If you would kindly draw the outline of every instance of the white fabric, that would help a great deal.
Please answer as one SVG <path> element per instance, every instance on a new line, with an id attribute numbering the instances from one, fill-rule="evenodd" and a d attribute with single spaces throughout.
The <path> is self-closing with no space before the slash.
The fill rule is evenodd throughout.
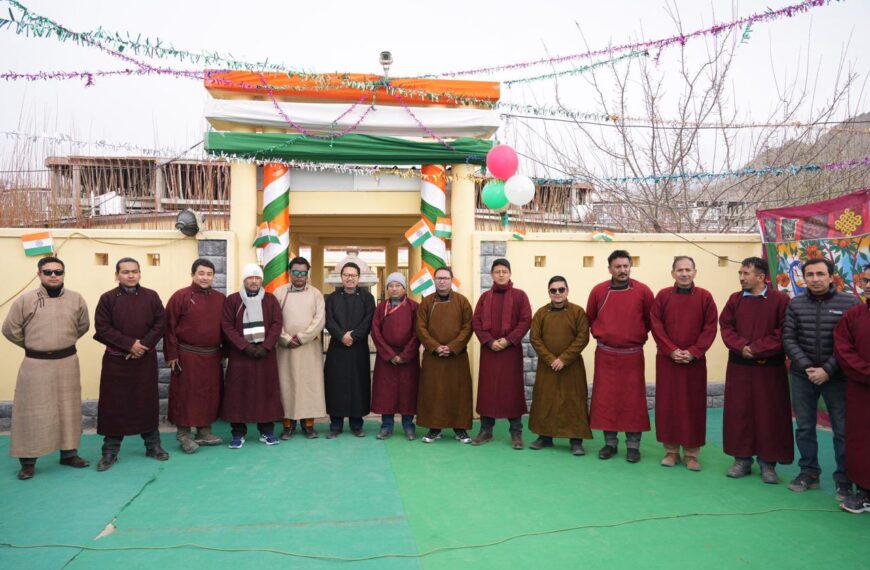
<path id="1" fill-rule="evenodd" d="M 490 138 L 500 126 L 499 111 L 467 108 L 409 107 L 415 116 L 430 130 L 438 136 L 448 138 L 467 137 Z M 339 104 L 282 102 L 280 106 L 286 116 L 302 128 L 323 133 L 342 131 L 356 124 L 368 108 L 364 103 L 359 104 L 351 112 L 346 113 L 353 103 L 337 103 Z M 205 116 L 207 120 L 281 129 L 293 131 L 294 127 L 285 120 L 270 101 L 210 99 L 206 103 Z M 359 134 L 420 137 L 428 136 L 413 117 L 402 106 L 389 106 L 377 103 L 353 132 Z"/>
<path id="2" fill-rule="evenodd" d="M 241 277 L 243 282 L 247 277 L 256 277 L 263 278 L 264 275 L 261 267 L 255 263 L 248 263 L 243 268 Z"/>

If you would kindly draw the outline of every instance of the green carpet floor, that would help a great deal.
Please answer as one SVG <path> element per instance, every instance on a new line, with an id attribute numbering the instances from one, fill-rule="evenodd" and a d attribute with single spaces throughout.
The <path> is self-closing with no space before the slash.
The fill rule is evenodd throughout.
<path id="1" fill-rule="evenodd" d="M 704 471 L 694 474 L 681 467 L 666 469 L 658 465 L 661 452 L 651 433 L 644 438 L 641 463 L 628 465 L 622 455 L 607 462 L 595 458 L 601 439 L 586 443 L 588 457 L 571 457 L 563 440 L 554 449 L 513 451 L 509 446 L 506 422 L 496 424 L 496 441 L 480 448 L 458 444 L 447 430 L 443 439 L 429 446 L 397 436 L 383 443 L 375 439 L 376 423 L 367 424 L 369 436 L 362 440 L 346 434 L 333 441 L 296 439 L 273 447 L 263 446 L 253 434 L 243 449 L 203 448 L 191 457 L 180 452 L 171 433 L 162 437 L 173 458 L 162 464 L 144 456 L 139 438 L 126 438 L 118 464 L 106 473 L 60 467 L 54 457 L 40 459 L 33 481 L 15 481 L 17 462 L 8 457 L 8 437 L 0 438 L 0 543 L 15 546 L 0 546 L 0 568 L 250 568 L 267 566 L 309 568 L 447 568 L 570 567 L 607 568 L 721 567 L 866 568 L 870 553 L 870 515 L 850 515 L 837 510 L 829 477 L 832 461 L 830 432 L 820 432 L 820 453 L 824 471 L 823 489 L 796 495 L 783 486 L 763 485 L 757 475 L 734 481 L 723 476 L 731 460 L 721 453 L 721 410 L 709 410 L 709 441 L 701 455 Z M 81 454 L 95 462 L 99 455 L 100 437 L 85 436 Z M 796 465 L 780 468 L 783 483 L 798 470 Z M 117 530 L 98 540 L 94 538 L 113 520 Z M 226 436 L 227 425 L 219 425 L 217 432 Z"/>

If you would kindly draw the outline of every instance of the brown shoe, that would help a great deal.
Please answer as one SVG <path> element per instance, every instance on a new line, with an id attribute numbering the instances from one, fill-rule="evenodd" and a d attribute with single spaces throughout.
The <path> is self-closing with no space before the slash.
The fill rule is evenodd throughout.
<path id="1" fill-rule="evenodd" d="M 89 461 L 85 460 L 77 455 L 69 457 L 60 459 L 60 464 L 62 465 L 69 466 L 75 468 L 85 468 L 90 465 Z"/>
<path id="2" fill-rule="evenodd" d="M 688 470 L 695 471 L 701 471 L 701 465 L 696 457 L 688 456 L 685 459 L 685 463 Z"/>
<path id="3" fill-rule="evenodd" d="M 20 468 L 17 476 L 19 480 L 27 480 L 33 478 L 35 473 L 35 465 L 25 465 Z"/>
<path id="4" fill-rule="evenodd" d="M 152 447 L 147 449 L 146 448 L 145 456 L 153 458 L 159 461 L 164 461 L 168 460 L 170 456 L 169 453 L 164 450 L 161 445 L 157 444 Z"/>
<path id="5" fill-rule="evenodd" d="M 490 442 L 493 440 L 493 436 L 492 431 L 487 429 L 481 428 L 480 432 L 479 432 L 475 438 L 473 438 L 471 444 L 475 446 L 482 445 Z"/>
<path id="6" fill-rule="evenodd" d="M 546 447 L 553 447 L 553 443 L 552 438 L 544 436 L 540 436 L 530 444 L 530 449 L 537 450 L 542 449 Z"/>
<path id="7" fill-rule="evenodd" d="M 104 453 L 96 466 L 96 470 L 99 472 L 105 471 L 112 467 L 116 463 L 118 456 L 115 454 L 108 453 Z"/>
<path id="8" fill-rule="evenodd" d="M 665 457 L 660 462 L 662 466 L 669 467 L 673 467 L 680 463 L 680 455 L 677 453 L 666 453 Z"/>
<path id="9" fill-rule="evenodd" d="M 192 454 L 198 450 L 199 446 L 192 438 L 188 436 L 183 438 L 179 440 L 180 445 L 185 454 Z"/>
<path id="10" fill-rule="evenodd" d="M 197 435 L 194 441 L 197 445 L 202 446 L 214 446 L 222 444 L 225 441 L 220 437 L 210 432 L 204 433 L 201 429 L 197 434 Z"/>
<path id="11" fill-rule="evenodd" d="M 511 432 L 511 441 L 513 449 L 517 450 L 521 450 L 524 448 L 524 444 L 522 434 L 518 432 Z"/>

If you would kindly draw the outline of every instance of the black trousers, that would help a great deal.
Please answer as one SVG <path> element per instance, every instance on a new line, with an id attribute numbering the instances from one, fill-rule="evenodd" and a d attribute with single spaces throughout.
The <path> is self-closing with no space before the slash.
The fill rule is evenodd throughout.
<path id="1" fill-rule="evenodd" d="M 237 436 L 246 437 L 248 428 L 246 423 L 235 423 L 231 423 L 231 432 L 234 438 Z M 257 423 L 257 427 L 261 435 L 269 433 L 274 434 L 274 422 L 263 422 L 261 423 Z"/>
<path id="2" fill-rule="evenodd" d="M 77 455 L 77 449 L 73 449 L 69 450 L 60 450 L 60 459 L 66 459 Z M 36 464 L 38 458 L 19 458 L 19 461 L 22 466 L 32 465 Z"/>
<path id="3" fill-rule="evenodd" d="M 117 455 L 120 450 L 121 444 L 125 436 L 122 435 L 118 436 L 106 435 L 104 438 L 104 443 L 102 447 L 102 452 L 104 455 L 108 454 Z M 151 449 L 160 445 L 160 434 L 158 430 L 153 431 L 140 434 L 146 449 Z"/>
<path id="4" fill-rule="evenodd" d="M 521 417 L 517 417 L 508 419 L 510 426 L 509 431 L 513 433 L 522 433 L 523 427 Z M 481 424 L 481 428 L 491 431 L 495 424 L 495 418 L 484 416 L 480 416 Z"/>

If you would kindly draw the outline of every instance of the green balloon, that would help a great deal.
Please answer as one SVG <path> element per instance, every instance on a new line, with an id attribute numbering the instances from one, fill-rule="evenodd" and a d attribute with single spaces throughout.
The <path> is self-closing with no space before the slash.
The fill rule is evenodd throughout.
<path id="1" fill-rule="evenodd" d="M 484 205 L 493 210 L 500 210 L 504 208 L 508 205 L 508 199 L 505 193 L 505 182 L 498 180 L 487 182 L 482 191 L 482 198 Z"/>

